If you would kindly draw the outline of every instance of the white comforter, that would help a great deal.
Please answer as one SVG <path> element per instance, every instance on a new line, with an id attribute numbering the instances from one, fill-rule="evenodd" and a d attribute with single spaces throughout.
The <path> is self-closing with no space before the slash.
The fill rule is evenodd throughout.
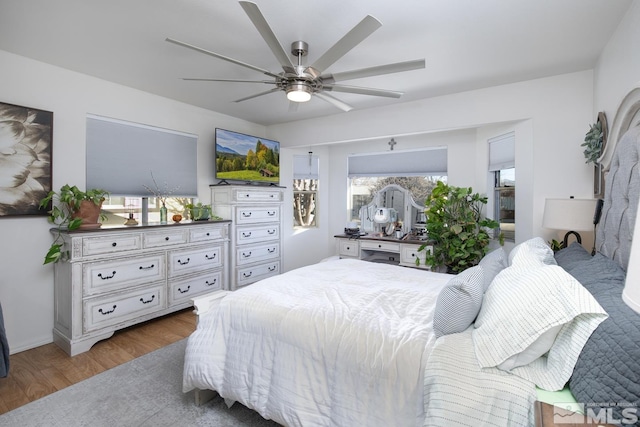
<path id="1" fill-rule="evenodd" d="M 424 421 L 423 383 L 426 360 L 435 342 L 432 327 L 433 311 L 438 293 L 452 276 L 395 266 L 343 259 L 316 264 L 267 279 L 228 295 L 221 302 L 219 309 L 201 316 L 197 329 L 189 338 L 185 359 L 183 390 L 188 391 L 194 388 L 215 390 L 224 398 L 243 403 L 267 418 L 289 426 L 421 426 Z"/>

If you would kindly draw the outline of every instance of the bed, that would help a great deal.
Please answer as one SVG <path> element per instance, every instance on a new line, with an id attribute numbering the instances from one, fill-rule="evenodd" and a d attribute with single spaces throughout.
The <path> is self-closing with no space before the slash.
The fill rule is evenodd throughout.
<path id="1" fill-rule="evenodd" d="M 478 265 L 456 276 L 350 259 L 326 261 L 272 277 L 234 292 L 222 291 L 194 300 L 199 318 L 196 330 L 189 338 L 185 355 L 183 391 L 196 390 L 196 400 L 202 402 L 215 391 L 230 405 L 237 401 L 261 414 L 265 418 L 287 426 L 343 426 L 534 425 L 534 404 L 543 390 L 566 393 L 549 399 L 562 403 L 570 396 L 579 402 L 591 402 L 593 412 L 607 402 L 625 402 L 629 407 L 640 406 L 640 316 L 625 306 L 621 299 L 640 192 L 640 174 L 637 170 L 640 128 L 636 125 L 640 106 L 640 90 L 635 90 L 623 101 L 612 127 L 611 139 L 603 156 L 608 171 L 602 220 L 597 233 L 599 253 L 593 256 L 576 244 L 554 254 L 541 237 L 522 242 L 507 254 L 500 248 L 491 251 Z M 638 421 L 619 406 L 612 412 L 629 425 Z"/>

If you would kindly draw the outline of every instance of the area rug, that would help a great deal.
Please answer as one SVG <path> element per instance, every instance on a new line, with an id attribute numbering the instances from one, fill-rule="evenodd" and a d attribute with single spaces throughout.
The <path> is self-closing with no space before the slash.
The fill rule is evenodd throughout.
<path id="1" fill-rule="evenodd" d="M 116 367 L 76 384 L 44 397 L 0 416 L 0 426 L 30 426 L 65 427 L 86 426 L 103 427 L 172 426 L 231 426 L 275 427 L 279 425 L 264 419 L 258 414 L 237 403 L 229 409 L 218 395 L 213 401 L 201 406 L 195 406 L 193 392 L 182 393 L 182 373 L 186 343 L 184 339 L 180 341 Z"/>

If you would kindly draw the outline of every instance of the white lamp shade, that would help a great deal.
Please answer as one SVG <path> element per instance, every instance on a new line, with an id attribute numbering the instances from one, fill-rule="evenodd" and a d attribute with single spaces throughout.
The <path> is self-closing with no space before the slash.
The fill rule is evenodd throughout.
<path id="1" fill-rule="evenodd" d="M 637 262 L 640 256 L 640 215 L 637 215 L 634 230 L 634 237 L 631 248 L 629 262 L 627 269 L 627 273 L 625 281 L 625 287 L 622 294 L 622 298 L 625 303 L 636 312 L 640 313 L 640 262 Z"/>
<path id="2" fill-rule="evenodd" d="M 546 199 L 543 220 L 543 228 L 562 230 L 581 231 L 594 230 L 593 220 L 597 199 L 584 199 L 566 198 L 564 199 Z"/>

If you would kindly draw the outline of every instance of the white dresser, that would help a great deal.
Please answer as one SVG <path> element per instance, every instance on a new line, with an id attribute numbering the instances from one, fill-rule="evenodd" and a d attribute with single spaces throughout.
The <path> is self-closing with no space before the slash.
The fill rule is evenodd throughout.
<path id="1" fill-rule="evenodd" d="M 424 269 L 430 270 L 430 268 L 425 262 L 426 253 L 432 251 L 432 245 L 427 245 L 423 251 L 417 251 L 425 241 L 405 240 L 401 240 L 390 238 L 378 238 L 365 236 L 356 238 L 345 235 L 336 235 L 336 249 L 340 258 L 355 258 L 373 262 L 377 262 Z M 420 259 L 420 265 L 416 267 L 416 259 Z"/>
<path id="2" fill-rule="evenodd" d="M 97 341 L 110 337 L 116 330 L 192 306 L 191 297 L 227 287 L 228 274 L 226 264 L 229 248 L 229 221 L 204 221 L 154 226 L 112 227 L 63 233 L 66 248 L 70 249 L 70 260 L 56 263 L 54 267 L 54 342 L 72 356 L 89 350 Z"/>
<path id="3" fill-rule="evenodd" d="M 211 185 L 211 194 L 212 208 L 215 214 L 225 219 L 231 220 L 230 243 L 230 290 L 235 290 L 264 278 L 281 273 L 282 263 L 282 246 L 281 242 L 282 222 L 283 188 L 272 186 L 240 185 L 222 185 Z"/>

